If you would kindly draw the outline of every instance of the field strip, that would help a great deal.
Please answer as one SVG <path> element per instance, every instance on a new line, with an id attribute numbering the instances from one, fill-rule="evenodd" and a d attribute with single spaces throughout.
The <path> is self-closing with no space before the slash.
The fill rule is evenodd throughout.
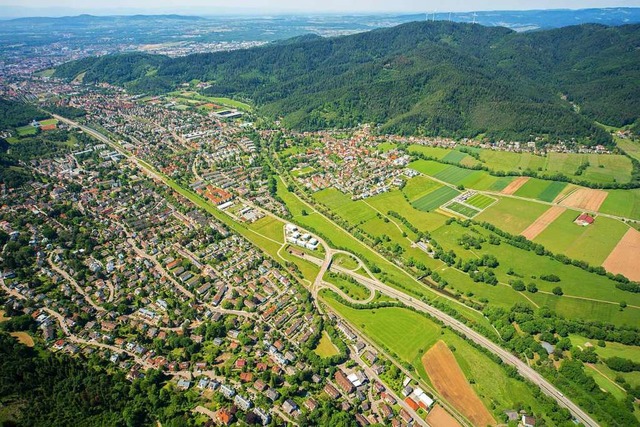
<path id="1" fill-rule="evenodd" d="M 501 192 L 502 194 L 511 195 L 515 193 L 521 187 L 531 178 L 528 177 L 518 177 L 508 185 Z"/>
<path id="2" fill-rule="evenodd" d="M 438 392 L 457 409 L 461 412 L 476 426 L 496 425 L 496 422 L 468 382 L 462 370 L 458 364 L 452 352 L 443 341 L 438 341 L 433 347 L 426 352 L 422 359 L 425 370 Z"/>
<path id="3" fill-rule="evenodd" d="M 605 191 L 587 188 L 580 188 L 572 193 L 564 199 L 559 204 L 563 206 L 592 211 L 598 211 L 600 207 L 609 194 Z"/>
<path id="4" fill-rule="evenodd" d="M 615 274 L 622 274 L 631 280 L 636 281 L 640 281 L 640 232 L 631 227 L 608 256 L 602 265 L 606 270 Z"/>
<path id="5" fill-rule="evenodd" d="M 608 301 L 606 300 L 601 300 L 593 298 L 583 297 L 571 295 L 564 294 L 559 297 L 565 298 L 563 297 L 581 300 L 607 304 L 614 305 L 619 305 L 619 302 Z M 539 290 L 538 292 L 542 294 L 552 295 L 556 295 L 551 292 Z M 627 305 L 627 308 L 640 309 L 640 306 L 632 305 Z"/>
<path id="6" fill-rule="evenodd" d="M 566 210 L 566 208 L 557 206 L 553 206 L 546 211 L 541 215 L 530 225 L 520 234 L 531 241 L 541 233 Z"/>

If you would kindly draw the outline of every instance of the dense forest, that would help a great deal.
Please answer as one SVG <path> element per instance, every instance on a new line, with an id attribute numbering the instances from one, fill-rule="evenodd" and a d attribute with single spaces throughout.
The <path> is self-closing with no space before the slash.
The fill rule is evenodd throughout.
<path id="1" fill-rule="evenodd" d="M 90 364 L 84 360 L 63 355 L 55 355 L 45 351 L 37 351 L 20 344 L 12 337 L 5 333 L 0 333 L 0 401 L 3 407 L 3 426 L 65 426 L 77 424 L 87 426 L 100 426 L 155 425 L 155 420 L 161 419 L 164 426 L 188 425 L 184 394 L 171 392 L 164 387 L 166 379 L 158 371 L 148 371 L 144 379 L 129 383 L 122 372 L 110 373 L 96 361 Z"/>
<path id="2" fill-rule="evenodd" d="M 610 143 L 612 138 L 593 121 L 618 126 L 632 124 L 640 115 L 640 63 L 637 59 L 637 48 L 640 44 L 640 25 L 609 27 L 598 25 L 582 25 L 546 31 L 519 33 L 504 28 L 446 22 L 416 22 L 338 38 L 302 37 L 253 49 L 192 55 L 173 59 L 162 56 L 133 53 L 86 59 L 62 65 L 56 71 L 55 76 L 72 79 L 85 72 L 84 82 L 104 81 L 127 86 L 133 92 L 159 93 L 193 79 L 213 82 L 209 94 L 232 96 L 251 101 L 267 116 L 284 119 L 285 124 L 294 128 L 312 130 L 328 127 L 347 127 L 363 122 L 379 123 L 382 132 L 463 137 L 483 135 L 491 139 L 529 139 L 533 135 L 552 140 L 577 138 L 585 144 Z"/>
<path id="3" fill-rule="evenodd" d="M 49 117 L 47 114 L 31 105 L 17 101 L 0 98 L 0 131 L 26 125 L 32 122 L 33 119 L 40 120 Z"/>

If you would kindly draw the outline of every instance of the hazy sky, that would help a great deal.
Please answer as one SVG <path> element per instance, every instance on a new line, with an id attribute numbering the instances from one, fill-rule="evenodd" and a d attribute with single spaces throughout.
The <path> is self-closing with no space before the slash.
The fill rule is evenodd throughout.
<path id="1" fill-rule="evenodd" d="M 579 8 L 624 6 L 629 7 L 640 7 L 640 0 L 478 0 L 466 1 L 456 0 L 443 2 L 442 0 L 317 0 L 249 0 L 236 2 L 232 0 L 96 0 L 0 0 L 0 7 L 47 9 L 57 8 L 89 12 L 94 11 L 107 11 L 124 10 L 158 12 L 176 12 L 185 11 L 214 13 L 218 11 L 295 12 L 376 12 L 387 11 L 391 12 L 430 11 L 436 10 L 445 11 L 498 10 Z"/>

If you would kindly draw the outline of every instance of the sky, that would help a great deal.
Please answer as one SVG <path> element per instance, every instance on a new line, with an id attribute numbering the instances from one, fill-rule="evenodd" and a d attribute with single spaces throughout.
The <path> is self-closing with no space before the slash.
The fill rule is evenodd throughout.
<path id="1" fill-rule="evenodd" d="M 239 12 L 245 13 L 348 12 L 420 12 L 437 10 L 442 12 L 457 11 L 550 9 L 566 8 L 575 9 L 598 7 L 640 7 L 640 0 L 473 0 L 469 1 L 453 0 L 444 2 L 440 0 L 310 0 L 246 0 L 238 2 L 231 0 L 72 0 L 0 0 L 0 8 L 31 9 L 35 11 L 49 11 L 85 13 L 174 13 L 207 14 Z"/>

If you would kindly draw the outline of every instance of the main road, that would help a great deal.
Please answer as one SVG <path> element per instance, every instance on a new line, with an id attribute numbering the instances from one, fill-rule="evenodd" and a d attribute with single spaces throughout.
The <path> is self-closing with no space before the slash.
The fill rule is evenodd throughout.
<path id="1" fill-rule="evenodd" d="M 522 376 L 536 385 L 547 395 L 554 399 L 560 405 L 568 409 L 577 420 L 588 427 L 596 427 L 600 425 L 577 405 L 568 398 L 539 373 L 510 352 L 451 316 L 421 301 L 411 297 L 400 291 L 379 281 L 365 268 L 371 277 L 363 276 L 352 271 L 336 266 L 336 270 L 342 273 L 347 274 L 381 292 L 396 299 L 406 305 L 428 314 L 497 356 L 505 363 L 515 367 Z M 103 142 L 108 144 L 127 157 L 152 176 L 168 185 L 166 178 L 152 170 L 145 162 L 141 162 L 138 158 L 125 151 L 117 144 L 104 135 L 86 126 L 60 116 L 53 115 L 58 119 L 70 125 L 78 127 Z M 331 265 L 331 261 L 334 253 L 341 252 L 331 248 L 318 235 L 318 239 L 325 249 L 325 259 L 318 259 L 321 269 L 312 286 L 312 294 L 317 298 L 317 290 L 322 281 L 323 275 Z M 304 259 L 310 260 L 311 256 Z"/>

